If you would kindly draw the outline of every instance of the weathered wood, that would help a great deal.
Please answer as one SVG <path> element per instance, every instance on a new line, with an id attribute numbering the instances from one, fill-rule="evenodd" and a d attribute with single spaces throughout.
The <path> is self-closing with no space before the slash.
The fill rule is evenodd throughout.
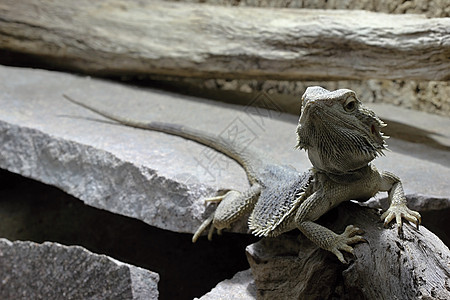
<path id="1" fill-rule="evenodd" d="M 368 78 L 442 80 L 450 80 L 450 18 L 427 18 L 420 15 L 392 15 L 359 11 L 340 11 L 223 7 L 184 3 L 130 1 L 120 0 L 77 1 L 63 0 L 55 1 L 33 0 L 3 0 L 0 6 L 0 49 L 35 55 L 41 60 L 63 67 L 97 75 L 142 74 L 157 74 L 209 78 L 263 78 L 297 80 L 306 79 L 357 79 Z"/>
<path id="2" fill-rule="evenodd" d="M 418 230 L 405 223 L 403 237 L 398 236 L 396 228 L 385 229 L 375 212 L 352 203 L 345 203 L 325 217 L 326 226 L 337 232 L 342 232 L 346 225 L 353 224 L 364 230 L 364 236 L 368 242 L 354 246 L 355 257 L 346 256 L 350 264 L 342 265 L 333 254 L 320 249 L 302 235 L 285 235 L 275 239 L 265 239 L 247 247 L 247 255 L 258 291 L 259 299 L 329 299 L 338 294 L 340 299 L 450 299 L 450 250 L 435 235 L 423 227 Z"/>

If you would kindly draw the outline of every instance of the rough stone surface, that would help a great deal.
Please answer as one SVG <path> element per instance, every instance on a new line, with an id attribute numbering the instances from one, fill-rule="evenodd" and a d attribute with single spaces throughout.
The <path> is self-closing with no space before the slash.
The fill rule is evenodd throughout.
<path id="1" fill-rule="evenodd" d="M 46 242 L 42 244 L 18 241 L 14 242 L 4 239 L 0 239 L 0 298 L 5 299 L 158 299 L 157 284 L 159 280 L 158 274 L 127 264 L 118 261 L 104 255 L 94 254 L 79 246 L 65 246 L 55 243 Z"/>
<path id="2" fill-rule="evenodd" d="M 267 238 L 260 241 L 247 247 L 247 255 L 254 277 L 255 283 L 257 290 L 258 299 L 328 299 L 335 291 L 343 265 L 326 252 L 319 249 L 311 242 L 302 236 L 297 239 L 293 236 L 283 235 L 277 238 Z"/>
<path id="3" fill-rule="evenodd" d="M 73 97 L 127 116 L 141 120 L 153 120 L 177 123 L 214 132 L 221 136 L 231 137 L 232 132 L 245 132 L 248 145 L 272 156 L 280 163 L 292 166 L 298 170 L 306 170 L 310 164 L 304 152 L 295 150 L 295 130 L 298 117 L 280 112 L 225 104 L 153 90 L 120 85 L 120 84 L 54 72 L 6 67 L 0 68 L 0 167 L 60 188 L 82 200 L 89 205 L 142 220 L 150 225 L 179 232 L 193 232 L 212 209 L 213 205 L 206 207 L 202 199 L 225 189 L 244 190 L 248 185 L 244 172 L 234 161 L 193 142 L 161 133 L 139 130 L 99 121 L 103 119 L 66 101 L 60 94 L 65 93 Z M 378 168 L 392 171 L 403 179 L 406 196 L 440 199 L 449 199 L 450 162 L 445 158 L 449 151 L 433 148 L 426 144 L 417 144 L 392 138 L 388 144 L 397 144 L 393 151 L 375 161 Z M 431 128 L 424 128 L 423 135 L 430 138 L 438 137 L 440 145 L 448 140 L 448 120 L 440 118 L 444 131 L 429 132 Z M 271 99 L 262 95 L 254 101 L 274 105 Z M 439 153 L 445 155 L 430 161 L 428 153 Z M 239 227 L 232 230 L 246 231 L 245 221 Z M 398 114 L 409 115 L 409 111 L 399 110 Z M 415 149 L 413 154 L 410 150 L 399 151 L 395 149 Z M 411 128 L 417 132 L 421 128 Z"/>
<path id="4" fill-rule="evenodd" d="M 159 74 L 188 77 L 211 78 L 273 79 L 282 80 L 320 79 L 325 80 L 382 78 L 387 79 L 450 80 L 450 18 L 427 18 L 423 15 L 394 15 L 357 10 L 322 10 L 268 9 L 249 7 L 232 8 L 188 3 L 171 3 L 159 1 L 80 0 L 75 3 L 68 0 L 51 1 L 37 0 L 4 0 L 0 10 L 0 32 L 1 50 L 33 56 L 53 67 L 75 70 L 91 74 L 110 76 Z"/>
<path id="5" fill-rule="evenodd" d="M 319 85 L 331 90 L 344 87 L 354 89 L 365 102 L 388 103 L 404 107 L 446 116 L 450 116 L 450 81 L 444 81 L 382 80 L 371 79 L 362 81 L 357 80 L 347 81 L 324 81 L 316 82 L 304 81 L 300 82 L 296 81 L 250 80 L 199 79 L 187 78 L 183 79 L 179 78 L 175 81 L 183 81 L 195 86 L 213 90 L 228 91 L 239 91 L 247 93 L 264 91 L 274 95 L 274 97 L 281 97 L 276 94 L 300 96 L 307 86 L 314 85 Z M 448 0 L 431 0 L 427 1 L 419 0 L 406 1 L 402 0 L 352 0 L 340 1 L 318 0 L 311 1 L 297 0 L 257 0 L 180 0 L 184 2 L 189 2 L 231 6 L 245 6 L 268 7 L 320 9 L 345 9 L 350 10 L 359 9 L 379 12 L 399 14 L 406 13 L 414 13 L 425 14 L 429 17 L 450 17 L 450 6 Z M 298 109 L 290 111 L 297 115 Z M 165 80 L 174 81 L 174 79 L 165 78 Z"/>
<path id="6" fill-rule="evenodd" d="M 437 199 L 425 197 L 410 197 L 408 203 L 408 207 L 414 210 L 419 211 L 428 211 L 443 210 L 450 209 L 450 199 Z M 387 209 L 389 205 L 387 198 L 373 198 L 363 204 L 367 206 L 373 208 L 378 208 Z"/>
<path id="7" fill-rule="evenodd" d="M 84 205 L 84 203 L 56 188 L 4 170 L 0 168 L 0 236 L 12 241 L 25 240 L 40 243 L 51 241 L 67 245 L 79 245 L 94 253 L 101 253 L 132 265 L 141 267 L 159 274 L 158 291 L 160 300 L 190 300 L 208 293 L 218 282 L 231 277 L 237 272 L 249 268 L 244 250 L 246 246 L 258 240 L 250 235 L 226 233 L 210 242 L 205 238 L 193 244 L 191 240 L 192 235 L 172 232 L 147 225 L 141 221 Z"/>
<path id="8" fill-rule="evenodd" d="M 201 300 L 215 300 L 219 299 L 224 300 L 252 300 L 256 299 L 256 290 L 253 279 L 252 275 L 251 270 L 247 270 L 239 272 L 231 279 L 221 282 L 214 288 L 211 291 L 200 298 L 195 298 Z"/>
<path id="9" fill-rule="evenodd" d="M 450 299 L 450 250 L 432 233 L 422 226 L 419 231 L 405 223 L 403 237 L 399 237 L 395 227 L 383 228 L 378 215 L 372 210 L 362 208 L 353 203 L 345 203 L 321 219 L 322 224 L 339 233 L 348 225 L 352 224 L 364 230 L 364 236 L 368 242 L 356 245 L 353 258 L 347 254 L 348 265 L 341 264 L 331 253 L 322 250 L 313 244 L 302 235 L 284 235 L 277 238 L 264 239 L 247 247 L 247 254 L 257 288 L 258 299 L 330 299 L 334 297 L 344 299 Z"/>
<path id="10" fill-rule="evenodd" d="M 184 88 L 198 94 L 217 91 L 217 94 L 231 91 L 240 92 L 239 98 L 244 99 L 249 98 L 249 93 L 256 93 L 264 91 L 274 98 L 278 100 L 285 111 L 294 114 L 298 114 L 299 109 L 298 100 L 306 87 L 317 85 L 325 88 L 331 90 L 342 88 L 349 88 L 356 91 L 362 101 L 369 103 L 386 103 L 410 109 L 446 116 L 450 116 L 450 81 L 437 81 L 387 80 L 379 80 L 371 79 L 362 81 L 354 80 L 328 81 L 280 81 L 268 80 L 264 81 L 258 80 L 231 80 L 215 79 L 203 80 L 190 78 L 186 79 L 165 77 L 167 78 L 154 78 L 161 81 L 165 80 L 166 84 L 174 88 Z"/>
<path id="11" fill-rule="evenodd" d="M 185 2 L 204 3 L 217 5 L 240 6 L 270 7 L 289 8 L 329 9 L 351 9 L 349 10 L 359 9 L 380 12 L 400 14 L 409 13 L 416 13 L 420 14 L 424 13 L 428 16 L 437 17 L 450 17 L 450 7 L 447 0 L 412 0 L 408 1 L 400 0 L 348 0 L 344 1 L 340 0 L 311 0 L 307 1 L 303 0 L 169 0 L 177 2 L 181 1 Z"/>

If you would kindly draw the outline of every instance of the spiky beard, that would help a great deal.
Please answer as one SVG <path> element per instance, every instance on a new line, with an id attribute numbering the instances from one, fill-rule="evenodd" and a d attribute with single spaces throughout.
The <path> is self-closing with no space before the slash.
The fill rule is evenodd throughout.
<path id="1" fill-rule="evenodd" d="M 317 112 L 311 112 L 307 124 L 300 124 L 297 128 L 298 140 L 297 147 L 307 150 L 309 158 L 314 166 L 319 169 L 332 173 L 340 174 L 350 172 L 361 168 L 365 166 L 376 157 L 383 154 L 383 150 L 386 149 L 385 138 L 379 129 L 385 124 L 375 116 L 370 114 L 360 114 L 360 124 L 352 124 L 321 111 L 320 114 Z"/>

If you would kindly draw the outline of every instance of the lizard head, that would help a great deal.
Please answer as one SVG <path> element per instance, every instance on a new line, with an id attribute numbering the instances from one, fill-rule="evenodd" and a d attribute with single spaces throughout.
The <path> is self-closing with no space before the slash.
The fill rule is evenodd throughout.
<path id="1" fill-rule="evenodd" d="M 302 107 L 297 132 L 297 147 L 307 151 L 309 159 L 315 168 L 327 172 L 337 174 L 347 173 L 362 168 L 379 155 L 383 154 L 382 150 L 386 149 L 385 138 L 380 130 L 385 125 L 374 112 L 366 107 L 358 100 L 354 91 L 347 89 L 341 89 L 334 91 L 329 91 L 321 87 L 308 87 L 302 97 Z"/>

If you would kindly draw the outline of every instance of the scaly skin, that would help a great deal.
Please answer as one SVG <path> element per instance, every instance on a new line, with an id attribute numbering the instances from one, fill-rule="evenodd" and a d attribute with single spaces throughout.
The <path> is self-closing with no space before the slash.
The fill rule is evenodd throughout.
<path id="1" fill-rule="evenodd" d="M 349 245 L 364 240 L 361 236 L 355 234 L 361 231 L 350 225 L 342 235 L 337 235 L 325 228 L 312 222 L 331 207 L 335 206 L 344 201 L 353 199 L 363 201 L 367 200 L 380 191 L 387 191 L 390 202 L 390 208 L 380 217 L 385 221 L 385 225 L 395 218 L 400 233 L 402 226 L 402 217 L 419 225 L 421 220 L 420 214 L 407 208 L 406 201 L 400 179 L 392 173 L 386 172 L 379 172 L 370 162 L 379 155 L 386 147 L 383 135 L 379 130 L 386 125 L 369 109 L 363 106 L 353 91 L 345 89 L 337 90 L 331 92 L 320 87 L 309 87 L 302 98 L 302 112 L 297 129 L 298 139 L 298 147 L 306 150 L 313 166 L 323 174 L 319 180 L 322 184 L 315 193 L 309 196 L 298 209 L 295 221 L 298 228 L 309 238 L 319 246 L 334 253 L 340 261 L 345 262 L 341 251 L 354 252 Z"/>
<path id="2" fill-rule="evenodd" d="M 419 226 L 421 219 L 420 214 L 407 208 L 406 201 L 400 179 L 392 173 L 378 171 L 371 163 L 386 147 L 383 135 L 380 130 L 385 124 L 369 109 L 363 106 L 353 91 L 345 89 L 329 91 L 320 87 L 309 87 L 302 97 L 302 111 L 297 129 L 297 147 L 306 150 L 313 167 L 302 175 L 291 168 L 270 163 L 270 159 L 248 149 L 241 151 L 242 147 L 204 132 L 174 124 L 152 122 L 146 123 L 127 119 L 90 106 L 65 96 L 70 101 L 124 125 L 150 130 L 160 131 L 190 139 L 222 152 L 234 159 L 244 167 L 251 185 L 245 192 L 231 191 L 222 196 L 215 197 L 207 200 L 219 202 L 216 211 L 204 221 L 192 238 L 194 243 L 203 231 L 210 227 L 208 238 L 211 239 L 215 229 L 219 232 L 250 212 L 249 227 L 256 236 L 275 236 L 297 228 L 314 243 L 320 247 L 333 253 L 341 262 L 345 263 L 343 251 L 353 253 L 352 244 L 365 241 L 359 228 L 349 224 L 342 234 L 338 234 L 314 222 L 329 210 L 344 201 L 352 200 L 365 201 L 380 191 L 386 191 L 391 204 L 389 208 L 381 217 L 386 226 L 395 218 L 400 233 L 403 218 Z"/>

